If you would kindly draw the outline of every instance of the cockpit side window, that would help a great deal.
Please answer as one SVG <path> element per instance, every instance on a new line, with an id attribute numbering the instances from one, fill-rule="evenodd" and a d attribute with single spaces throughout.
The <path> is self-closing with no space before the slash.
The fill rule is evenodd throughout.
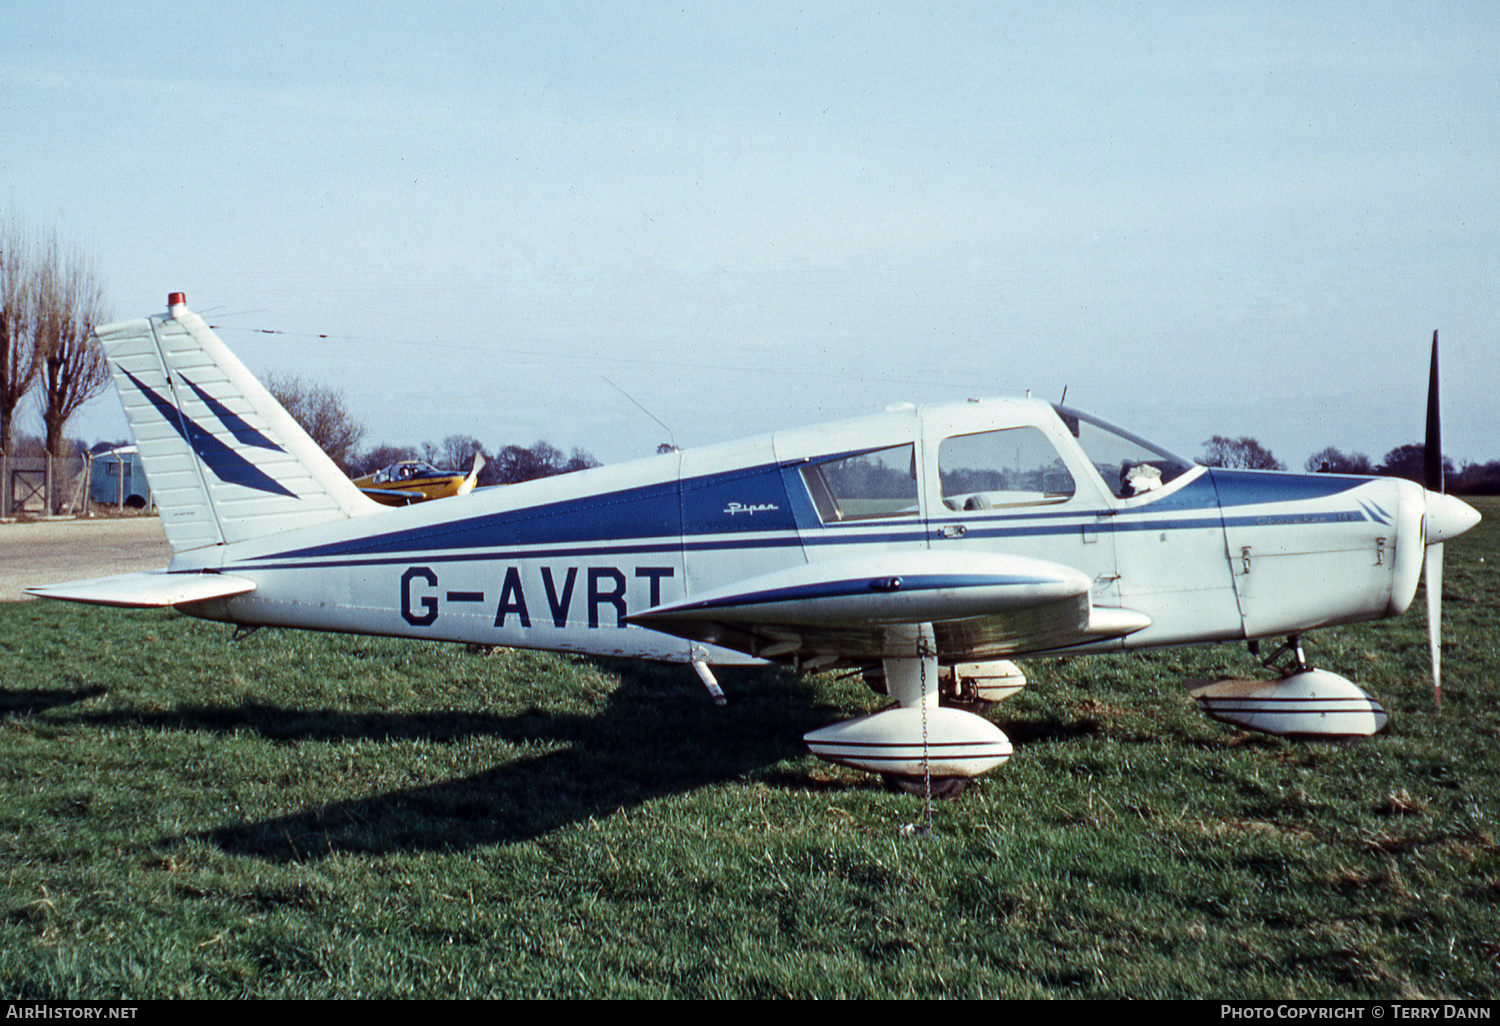
<path id="1" fill-rule="evenodd" d="M 1131 498 L 1146 494 L 1163 486 L 1191 469 L 1194 463 L 1096 418 L 1062 406 L 1054 406 L 1056 411 L 1116 498 Z"/>
<path id="2" fill-rule="evenodd" d="M 820 517 L 824 523 L 832 523 L 891 517 L 914 517 L 918 515 L 918 504 L 914 445 L 906 444 L 802 467 L 802 475 Z"/>
<path id="3" fill-rule="evenodd" d="M 939 446 L 939 474 L 943 506 L 952 511 L 972 511 L 1006 507 L 1059 503 L 1069 501 L 1077 491 L 1075 481 L 1044 432 L 1035 427 L 1020 427 L 994 431 L 948 437 Z"/>

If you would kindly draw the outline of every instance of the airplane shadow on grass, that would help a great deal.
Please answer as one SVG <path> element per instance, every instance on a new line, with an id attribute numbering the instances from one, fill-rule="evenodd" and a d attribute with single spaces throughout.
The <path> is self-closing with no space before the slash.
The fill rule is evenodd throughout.
<path id="1" fill-rule="evenodd" d="M 301 861 L 338 853 L 451 850 L 532 840 L 561 827 L 661 798 L 755 775 L 773 787 L 825 789 L 798 771 L 766 774 L 779 761 L 807 757 L 801 734 L 847 717 L 847 711 L 816 707 L 811 686 L 768 672 L 731 691 L 730 705 L 719 709 L 701 691 L 647 684 L 626 670 L 607 708 L 596 716 L 558 715 L 535 710 L 512 718 L 458 713 L 348 717 L 351 735 L 381 739 L 418 736 L 439 740 L 480 732 L 515 742 L 566 742 L 567 749 L 513 761 L 464 778 L 312 808 L 287 816 L 226 826 L 196 835 L 229 853 L 282 861 Z M 1097 724 L 1069 726 L 1058 721 L 1021 729 L 1025 743 L 1063 741 L 1100 733 Z M 883 784 L 871 774 L 852 787 L 878 789 Z"/>
<path id="2" fill-rule="evenodd" d="M 69 690 L 57 690 L 41 688 L 0 688 L 0 718 L 12 716 L 28 716 L 58 708 L 62 706 L 82 702 L 106 693 L 104 687 L 93 686 L 76 688 Z"/>
<path id="3" fill-rule="evenodd" d="M 486 735 L 517 743 L 567 744 L 567 748 L 519 758 L 463 778 L 313 807 L 288 815 L 233 824 L 161 842 L 203 839 L 229 853 L 280 861 L 300 861 L 342 852 L 370 853 L 459 849 L 529 840 L 590 817 L 604 817 L 651 800 L 741 778 L 806 753 L 800 734 L 846 716 L 833 708 L 818 708 L 813 688 L 779 673 L 759 671 L 730 682 L 730 704 L 722 709 L 678 669 L 626 664 L 611 667 L 621 682 L 598 715 L 552 713 L 535 708 L 511 717 L 464 711 L 365 714 L 326 710 L 295 710 L 266 705 L 182 708 L 162 713 L 121 712 L 78 716 L 79 721 L 220 732 L 248 729 L 277 740 L 451 741 Z"/>
<path id="4" fill-rule="evenodd" d="M 472 737 L 495 737 L 517 745 L 549 745 L 545 754 L 519 757 L 469 776 L 360 798 L 317 805 L 286 815 L 233 823 L 202 832 L 157 839 L 167 846 L 198 838 L 232 854 L 278 861 L 303 861 L 333 854 L 463 849 L 532 840 L 562 827 L 664 797 L 755 775 L 772 786 L 823 789 L 798 771 L 767 772 L 780 761 L 806 757 L 801 734 L 847 717 L 848 710 L 820 704 L 814 688 L 782 671 L 742 670 L 725 680 L 730 705 L 718 708 L 683 668 L 621 661 L 608 666 L 620 682 L 598 714 L 557 713 L 534 707 L 513 716 L 466 710 L 378 713 L 289 708 L 254 702 L 235 707 L 189 706 L 158 712 L 123 710 L 69 716 L 77 723 L 219 733 L 250 731 L 275 741 L 457 742 Z M 1008 722 L 1006 728 L 1021 743 L 1047 743 L 1100 733 L 1097 723 L 1070 724 L 1050 718 L 1040 722 Z M 855 787 L 879 788 L 872 775 Z"/>

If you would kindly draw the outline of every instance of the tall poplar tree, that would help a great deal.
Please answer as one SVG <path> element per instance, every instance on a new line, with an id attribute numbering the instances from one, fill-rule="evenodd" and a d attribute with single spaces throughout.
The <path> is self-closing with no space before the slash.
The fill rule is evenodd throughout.
<path id="1" fill-rule="evenodd" d="M 40 259 L 34 283 L 35 310 L 33 316 L 36 354 L 41 365 L 39 383 L 47 452 L 56 458 L 66 456 L 65 424 L 85 403 L 104 393 L 111 380 L 102 349 L 93 329 L 105 321 L 103 289 L 90 261 L 77 251 L 64 252 L 55 235 L 40 250 Z"/>
<path id="2" fill-rule="evenodd" d="M 0 451 L 15 456 L 13 422 L 15 412 L 35 382 L 40 365 L 34 328 L 36 247 L 34 239 L 22 224 L 10 217 L 0 218 Z"/>

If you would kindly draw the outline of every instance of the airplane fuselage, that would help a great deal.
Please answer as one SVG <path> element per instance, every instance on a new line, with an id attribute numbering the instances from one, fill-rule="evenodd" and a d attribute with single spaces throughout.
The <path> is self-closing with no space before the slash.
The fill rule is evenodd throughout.
<path id="1" fill-rule="evenodd" d="M 172 571 L 209 570 L 252 580 L 254 592 L 182 607 L 195 615 L 247 625 L 266 624 L 687 662 L 738 663 L 810 656 L 793 641 L 716 644 L 634 625 L 627 618 L 758 577 L 813 564 L 879 567 L 897 559 L 921 570 L 926 554 L 974 561 L 995 554 L 1045 561 L 1086 575 L 1093 605 L 1130 610 L 1150 622 L 1128 634 L 1051 647 L 1046 641 L 949 640 L 940 660 L 1194 644 L 1265 636 L 1398 614 L 1410 603 L 1422 561 L 1423 490 L 1399 479 L 1221 470 L 1196 466 L 1073 412 L 1035 401 L 999 399 L 901 410 L 840 424 L 795 430 L 475 493 L 470 496 L 177 553 Z M 823 664 L 862 661 L 825 638 Z"/>

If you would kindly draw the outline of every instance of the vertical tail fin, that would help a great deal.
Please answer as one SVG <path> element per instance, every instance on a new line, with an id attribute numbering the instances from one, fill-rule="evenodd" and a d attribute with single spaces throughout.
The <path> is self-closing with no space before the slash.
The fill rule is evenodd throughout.
<path id="1" fill-rule="evenodd" d="M 235 542 L 378 510 L 379 506 L 364 496 L 197 315 L 188 310 L 182 293 L 171 294 L 168 314 L 100 327 L 98 332 L 173 552 Z"/>

